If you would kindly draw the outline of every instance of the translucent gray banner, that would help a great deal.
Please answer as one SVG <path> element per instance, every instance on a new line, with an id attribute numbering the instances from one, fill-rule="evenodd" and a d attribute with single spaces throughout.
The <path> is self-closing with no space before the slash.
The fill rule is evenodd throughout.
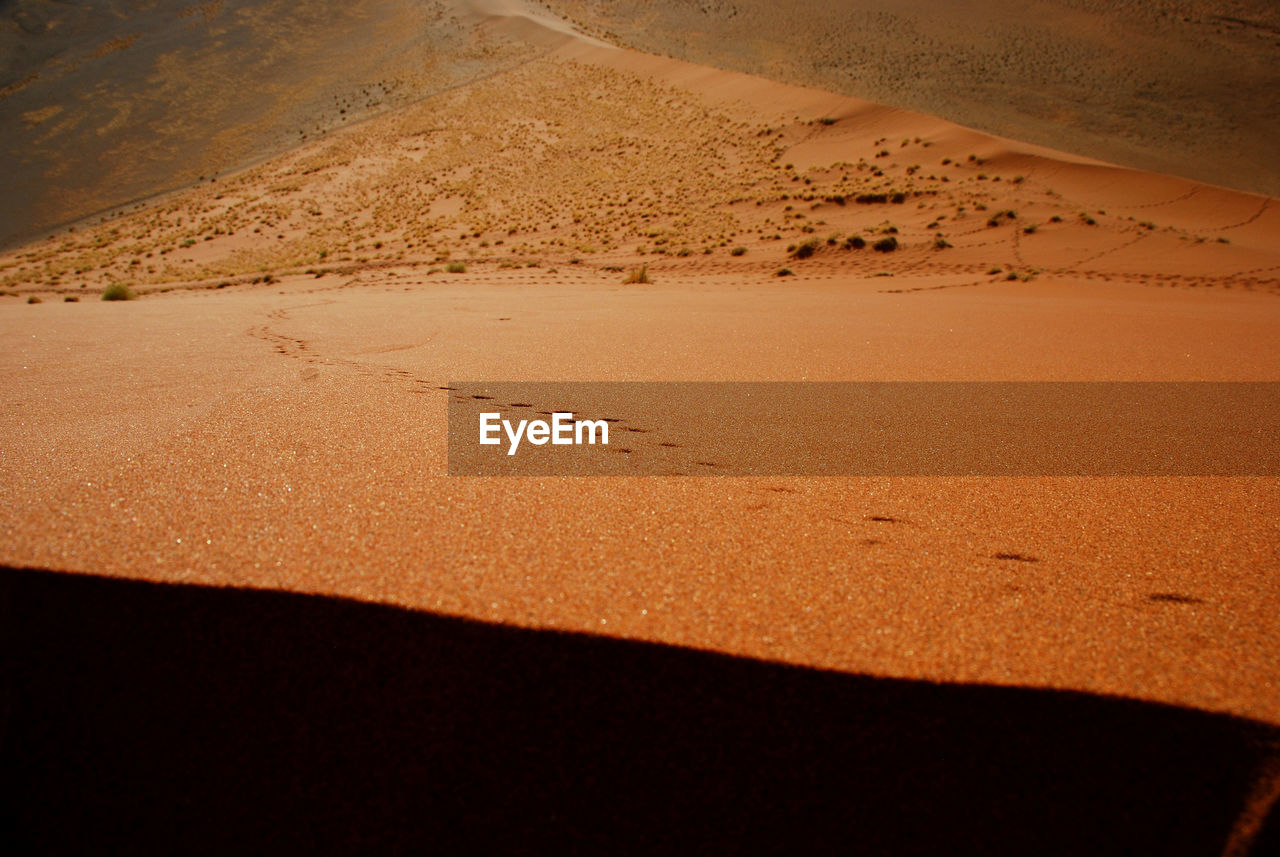
<path id="1" fill-rule="evenodd" d="M 1280 476 L 1280 382 L 454 382 L 449 385 L 449 471 L 450 475 L 569 476 L 703 475 L 750 476 Z"/>

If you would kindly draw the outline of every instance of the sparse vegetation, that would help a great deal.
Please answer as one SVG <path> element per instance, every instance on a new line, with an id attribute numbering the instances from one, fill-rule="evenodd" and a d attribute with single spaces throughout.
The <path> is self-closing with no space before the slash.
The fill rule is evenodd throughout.
<path id="1" fill-rule="evenodd" d="M 31 304 L 39 304 L 43 302 L 42 299 L 34 295 L 30 295 L 27 299 L 26 303 Z"/>
<path id="2" fill-rule="evenodd" d="M 102 300 L 107 301 L 124 301 L 136 299 L 137 295 L 128 285 L 120 283 L 116 283 L 107 287 L 102 294 Z"/>
<path id="3" fill-rule="evenodd" d="M 895 237 L 889 236 L 878 241 L 873 245 L 873 249 L 878 252 L 887 253 L 896 251 L 899 247 L 899 243 Z"/>
<path id="4" fill-rule="evenodd" d="M 731 255 L 735 257 L 739 257 L 745 255 L 747 252 L 747 248 L 742 246 L 736 246 L 731 251 Z"/>
<path id="5" fill-rule="evenodd" d="M 449 262 L 446 267 L 446 271 L 449 273 L 458 274 L 465 273 L 467 269 L 465 264 L 461 262 Z"/>
<path id="6" fill-rule="evenodd" d="M 795 273 L 788 268 L 784 267 L 775 272 L 775 276 L 782 277 L 793 276 Z"/>
<path id="7" fill-rule="evenodd" d="M 812 257 L 815 253 L 819 246 L 819 241 L 816 239 L 811 239 L 796 246 L 790 251 L 792 258 L 800 260 Z"/>
<path id="8" fill-rule="evenodd" d="M 632 269 L 624 280 L 624 284 L 645 284 L 652 283 L 647 271 L 647 265 L 642 265 L 641 267 Z"/>

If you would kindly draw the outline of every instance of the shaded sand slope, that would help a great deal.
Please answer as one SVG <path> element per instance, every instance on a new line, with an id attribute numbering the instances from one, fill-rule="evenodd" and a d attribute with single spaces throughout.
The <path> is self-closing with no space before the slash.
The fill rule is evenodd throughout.
<path id="1" fill-rule="evenodd" d="M 1173 0 L 1119 3 L 1100 0 L 987 0 L 959 3 L 946 0 L 843 0 L 839 2 L 756 0 L 711 0 L 695 3 L 624 0 L 553 0 L 546 5 L 603 38 L 644 51 L 818 87 L 926 112 L 979 128 L 1133 166 L 1271 194 L 1280 193 L 1280 165 L 1274 142 L 1280 131 L 1280 109 L 1273 95 L 1280 83 L 1280 19 L 1275 4 L 1262 0 Z"/>
<path id="2" fill-rule="evenodd" d="M 0 569 L 0 604 L 9 699 L 0 768 L 10 800 L 1 830 L 15 853 L 224 853 L 246 849 L 314 853 L 491 849 L 529 853 L 647 853 L 667 849 L 767 853 L 840 850 L 868 854 L 1005 853 L 1194 855 L 1244 852 L 1262 822 L 1251 813 L 1255 780 L 1280 738 L 1274 728 L 1223 716 L 1075 693 L 936 684 L 822 672 L 665 646 L 507 627 L 336 599 L 248 590 L 176 586 Z"/>
<path id="3" fill-rule="evenodd" d="M 0 152 L 9 166 L 0 177 L 0 246 L 42 233 L 48 228 L 221 174 L 372 115 L 512 65 L 535 53 L 537 46 L 492 38 L 476 27 L 470 4 L 381 0 L 336 3 L 289 0 L 210 0 L 204 3 L 97 0 L 75 4 L 17 0 L 0 9 Z"/>

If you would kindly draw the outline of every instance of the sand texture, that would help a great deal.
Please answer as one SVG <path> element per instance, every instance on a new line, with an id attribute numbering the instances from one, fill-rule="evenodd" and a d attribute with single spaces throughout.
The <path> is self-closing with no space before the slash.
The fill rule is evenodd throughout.
<path id="1" fill-rule="evenodd" d="M 789 761 L 823 754 L 882 773 L 900 763 L 839 748 L 845 698 L 876 699 L 863 726 L 985 759 L 1022 826 L 983 821 L 974 843 L 1017 831 L 1011 853 L 1246 853 L 1275 794 L 1280 690 L 1280 484 L 1269 478 L 460 478 L 445 474 L 450 381 L 1280 380 L 1280 205 L 1274 198 L 1132 169 L 987 134 L 904 109 L 598 44 L 509 4 L 483 7 L 464 23 L 523 61 L 472 82 L 398 107 L 113 217 L 91 219 L 0 256 L 0 565 L 76 573 L 11 572 L 5 601 L 35 664 L 98 663 L 58 646 L 60 625 L 111 641 L 132 621 L 96 618 L 90 604 L 114 604 L 181 664 L 207 664 L 211 650 L 271 650 L 300 675 L 277 704 L 335 705 L 349 717 L 324 742 L 413 730 L 412 705 L 434 706 L 396 666 L 398 650 L 467 699 L 474 730 L 506 735 L 492 753 L 520 752 L 522 727 L 464 677 L 484 672 L 539 729 L 585 729 L 584 748 L 606 744 L 582 712 L 602 703 L 631 731 L 692 754 L 696 770 L 740 788 L 726 851 L 784 835 L 749 825 L 797 784 Z M 795 703 L 782 723 L 742 716 L 725 759 L 696 756 L 708 735 L 634 720 L 639 698 L 684 727 L 762 706 L 761 687 Z M 1028 753 L 1063 785 L 1043 818 L 1017 800 L 1027 784 L 1000 779 Z M 960 791 L 973 759 L 942 775 L 920 748 L 907 755 L 925 809 Z M 304 690 L 331 666 L 291 631 L 313 623 L 344 636 L 331 697 Z M 867 842 L 867 853 L 968 852 L 935 832 Z M 535 830 L 542 805 L 503 793 L 514 830 Z M 270 681 L 226 702 L 226 717 L 256 719 Z M 696 777 L 672 835 L 697 829 Z M 646 826 L 622 837 L 637 849 L 673 845 Z M 458 807 L 498 797 L 477 781 L 459 786 Z M 870 819 L 914 799 L 896 792 L 860 810 Z M 345 694 L 377 699 L 372 734 Z M 1145 839 L 1147 813 L 1188 820 Z M 518 788 L 557 771 L 550 748 Z M 212 783 L 233 778 L 234 760 L 210 759 Z M 775 776 L 779 791 L 751 792 L 752 770 Z M 98 300 L 115 283 L 128 283 L 140 300 Z M 165 615 L 215 629 L 185 638 Z M 841 844 L 819 824 L 810 845 Z M 1124 808 L 1133 792 L 1152 796 L 1146 809 Z M 603 674 L 616 695 L 583 690 Z M 319 850 L 344 849 L 320 825 Z M 950 805 L 956 825 L 982 811 Z M 210 680 L 239 688 L 232 667 Z M 650 284 L 622 282 L 644 265 Z M 463 764 L 452 754 L 411 764 Z M 777 756 L 734 755 L 768 744 Z M 672 688 L 707 686 L 694 700 Z"/>

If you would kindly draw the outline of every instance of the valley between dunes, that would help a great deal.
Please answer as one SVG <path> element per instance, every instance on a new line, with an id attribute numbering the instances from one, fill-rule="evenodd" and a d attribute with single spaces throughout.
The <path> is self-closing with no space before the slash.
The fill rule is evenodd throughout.
<path id="1" fill-rule="evenodd" d="M 111 216 L 100 216 L 0 254 L 0 535 L 3 564 L 146 580 L 341 596 L 505 625 L 627 638 L 836 671 L 911 680 L 1079 691 L 1280 723 L 1280 484 L 1269 478 L 460 478 L 446 475 L 446 387 L 455 380 L 1280 380 L 1280 204 L 1272 198 L 1121 167 L 989 135 L 905 110 L 607 46 L 506 3 L 475 19 L 483 39 L 530 49 L 512 66 Z M 138 301 L 99 301 L 114 283 L 128 283 Z M 651 283 L 623 283 L 643 266 Z"/>

